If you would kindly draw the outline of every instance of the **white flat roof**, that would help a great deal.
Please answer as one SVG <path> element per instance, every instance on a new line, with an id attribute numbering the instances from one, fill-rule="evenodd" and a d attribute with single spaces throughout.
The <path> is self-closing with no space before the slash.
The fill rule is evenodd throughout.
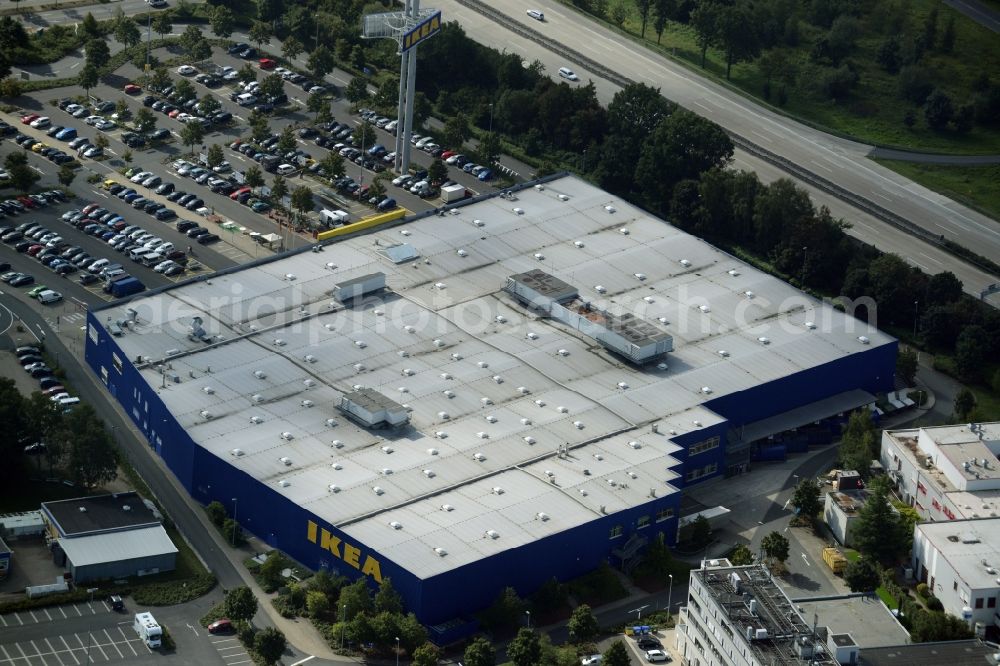
<path id="1" fill-rule="evenodd" d="M 893 339 L 574 177 L 565 177 L 507 199 L 499 197 L 347 240 L 247 269 L 187 284 L 96 313 L 99 318 L 128 319 L 133 308 L 137 322 L 117 342 L 129 359 L 167 360 L 166 378 L 150 363 L 142 372 L 195 442 L 420 576 L 430 576 L 589 521 L 676 491 L 672 437 L 720 424 L 721 418 L 701 405 L 709 399 L 736 392 L 889 342 Z M 673 335 L 675 349 L 660 366 L 632 367 L 577 331 L 533 315 L 501 290 L 507 276 L 538 267 L 578 288 L 582 297 L 612 312 L 630 312 L 657 323 Z M 411 409 L 411 428 L 401 433 L 360 430 L 335 409 L 341 395 L 358 386 L 371 387 Z M 387 293 L 347 309 L 330 297 L 335 283 L 374 272 L 386 273 Z M 419 258 L 396 265 L 384 255 L 385 247 L 402 242 L 412 244 Z M 188 337 L 193 316 L 198 316 L 213 345 Z M 559 446 L 569 446 L 572 456 L 557 457 Z M 496 530 L 499 539 L 482 539 L 485 530 Z"/>
<path id="2" fill-rule="evenodd" d="M 59 539 L 59 544 L 75 567 L 79 567 L 110 562 L 122 561 L 179 552 L 162 526 L 158 525 L 153 527 L 100 534 L 89 536 Z"/>
<path id="3" fill-rule="evenodd" d="M 1000 564 L 1000 518 L 920 523 L 915 526 L 968 585 L 973 589 L 994 589 L 1000 586 L 996 567 Z"/>

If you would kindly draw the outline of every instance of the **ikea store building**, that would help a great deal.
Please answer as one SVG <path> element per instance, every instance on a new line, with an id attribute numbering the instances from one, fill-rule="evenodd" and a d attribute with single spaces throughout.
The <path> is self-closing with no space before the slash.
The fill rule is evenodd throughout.
<path id="1" fill-rule="evenodd" d="M 201 503 L 221 501 L 245 529 L 309 567 L 392 582 L 421 621 L 437 627 L 439 640 L 510 584 L 525 596 L 551 577 L 569 580 L 606 561 L 627 568 L 658 533 L 675 542 L 681 493 L 686 486 L 748 470 L 750 463 L 830 440 L 845 412 L 874 402 L 874 393 L 892 388 L 896 340 L 575 177 L 563 175 L 344 238 L 317 250 L 285 254 L 108 305 L 88 316 L 86 361 L 192 496 Z"/>

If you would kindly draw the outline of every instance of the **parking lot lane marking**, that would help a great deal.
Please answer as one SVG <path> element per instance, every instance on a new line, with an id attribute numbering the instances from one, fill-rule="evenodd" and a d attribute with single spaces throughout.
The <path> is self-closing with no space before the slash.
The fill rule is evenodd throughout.
<path id="1" fill-rule="evenodd" d="M 52 616 L 49 614 L 48 609 L 43 609 L 49 621 L 53 620 Z"/>
<path id="2" fill-rule="evenodd" d="M 104 601 L 102 599 L 102 604 L 107 612 L 110 612 L 111 610 L 110 606 Z M 66 320 L 69 320 L 69 317 L 65 317 Z"/>
<path id="3" fill-rule="evenodd" d="M 7 651 L 5 647 L 2 645 L 0 645 L 0 651 L 2 651 L 5 657 L 4 661 L 13 663 L 14 660 Z"/>
<path id="4" fill-rule="evenodd" d="M 311 655 L 299 661 L 295 662 L 289 666 L 299 666 L 315 658 L 316 657 Z"/>
<path id="5" fill-rule="evenodd" d="M 8 626 L 8 624 L 5 618 L 5 617 L 6 616 L 0 615 L 0 622 L 2 622 L 4 627 Z"/>
<path id="6" fill-rule="evenodd" d="M 59 638 L 62 642 L 69 654 L 73 659 L 77 666 L 79 666 L 79 661 L 76 657 L 74 653 L 74 649 L 69 646 L 64 637 L 60 636 Z"/>
<path id="7" fill-rule="evenodd" d="M 242 645 L 235 645 L 233 646 L 225 646 L 216 648 L 220 653 L 225 650 L 238 650 L 242 651 L 243 649 Z"/>
<path id="8" fill-rule="evenodd" d="M 235 662 L 228 662 L 227 666 L 236 666 L 239 664 L 251 663 L 253 661 L 250 659 L 246 659 L 246 660 Z"/>
<path id="9" fill-rule="evenodd" d="M 93 606 L 90 602 L 87 602 L 87 606 L 91 611 L 92 615 L 96 615 L 96 611 Z"/>
<path id="10" fill-rule="evenodd" d="M 82 616 L 82 613 L 79 608 L 75 603 L 73 606 L 73 607 L 76 611 L 78 615 L 78 616 Z"/>
<path id="11" fill-rule="evenodd" d="M 124 641 L 124 644 L 133 652 L 133 656 L 138 656 L 138 652 L 131 646 L 131 642 L 128 636 L 124 632 L 120 626 L 117 627 L 122 636 Z"/>
<path id="12" fill-rule="evenodd" d="M 21 654 L 20 658 L 25 660 L 30 666 L 32 663 L 29 657 L 21 647 L 19 643 L 14 643 L 14 645 Z M 44 658 L 42 661 L 44 662 Z M 34 656 L 36 655 L 31 655 Z"/>
<path id="13" fill-rule="evenodd" d="M 97 648 L 105 658 L 106 660 L 110 660 L 98 639 L 94 637 L 92 633 L 90 633 L 90 638 L 93 639 L 93 647 Z"/>
<path id="14" fill-rule="evenodd" d="M 17 612 L 16 613 L 15 611 L 14 616 L 18 621 L 21 626 L 25 625 L 24 624 L 23 620 L 22 620 Z"/>
<path id="15" fill-rule="evenodd" d="M 35 615 L 33 611 L 29 610 L 29 614 L 30 614 L 34 622 L 38 624 L 39 620 Z"/>
<path id="16" fill-rule="evenodd" d="M 30 640 L 31 645 L 35 650 L 37 654 L 32 657 L 37 656 L 46 664 L 46 661 L 43 654 L 34 641 L 35 640 Z M 51 652 L 46 652 L 45 655 L 56 656 Z"/>
<path id="17" fill-rule="evenodd" d="M 103 629 L 104 632 L 109 641 L 109 645 L 115 649 L 118 653 L 120 657 L 124 659 L 125 655 L 122 653 L 115 640 L 112 638 L 107 629 Z"/>
<path id="18" fill-rule="evenodd" d="M 57 607 L 59 610 L 62 614 L 64 620 L 67 616 L 64 610 L 60 605 L 59 607 Z"/>
<path id="19" fill-rule="evenodd" d="M 239 640 L 236 638 L 229 638 L 225 639 L 213 640 L 213 644 L 217 644 L 227 642 L 231 642 Z"/>
<path id="20" fill-rule="evenodd" d="M 59 655 L 58 652 L 59 652 L 51 643 L 47 637 L 44 640 L 50 651 L 56 658 L 59 662 L 61 666 L 65 666 L 65 663 Z"/>

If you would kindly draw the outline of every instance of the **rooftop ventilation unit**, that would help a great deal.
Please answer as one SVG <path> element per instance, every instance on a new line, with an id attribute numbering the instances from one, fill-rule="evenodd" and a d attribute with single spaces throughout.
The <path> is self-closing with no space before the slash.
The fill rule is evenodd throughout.
<path id="1" fill-rule="evenodd" d="M 474 460 L 481 462 L 486 460 L 486 456 L 483 454 L 479 452 L 478 452 L 472 455 Z"/>
<path id="2" fill-rule="evenodd" d="M 344 446 L 343 442 L 340 440 L 334 440 L 330 443 L 332 447 L 338 449 L 343 448 Z"/>
<path id="3" fill-rule="evenodd" d="M 567 201 L 571 198 L 567 195 L 563 194 L 559 194 L 558 197 L 561 201 Z"/>
<path id="4" fill-rule="evenodd" d="M 206 410 L 202 410 L 200 413 L 201 417 L 205 419 L 206 420 L 210 420 L 212 419 L 214 415 L 210 412 Z"/>
<path id="5" fill-rule="evenodd" d="M 607 290 L 603 285 L 598 284 L 594 286 L 595 291 L 596 291 L 601 294 L 605 294 Z"/>
<path id="6" fill-rule="evenodd" d="M 215 393 L 215 389 L 210 386 L 206 386 L 202 388 L 203 392 L 210 395 Z"/>
<path id="7" fill-rule="evenodd" d="M 457 250 L 457 255 L 461 257 L 466 257 L 468 256 L 468 252 L 464 249 L 461 249 Z"/>
<path id="8" fill-rule="evenodd" d="M 680 264 L 685 267 L 689 267 L 691 266 L 691 262 L 689 260 L 685 259 L 680 259 Z"/>
<path id="9" fill-rule="evenodd" d="M 397 521 L 391 521 L 389 524 L 390 527 L 395 530 L 399 530 L 402 529 L 402 524 Z"/>
<path id="10" fill-rule="evenodd" d="M 425 469 L 421 472 L 428 478 L 433 478 L 437 475 L 436 474 L 433 470 L 429 469 Z"/>
<path id="11" fill-rule="evenodd" d="M 566 349 L 561 349 L 557 350 L 557 355 L 564 357 L 568 356 L 571 353 Z"/>
<path id="12" fill-rule="evenodd" d="M 625 390 L 629 388 L 629 384 L 627 382 L 621 381 L 617 383 L 617 388 L 622 389 L 620 390 Z"/>
<path id="13" fill-rule="evenodd" d="M 636 279 L 640 281 L 644 281 L 648 278 L 647 277 L 644 273 L 635 273 L 633 274 Z"/>
<path id="14" fill-rule="evenodd" d="M 711 388 L 707 386 L 705 386 L 701 388 L 701 393 L 705 394 L 707 395 L 712 393 L 713 392 Z"/>
<path id="15" fill-rule="evenodd" d="M 375 486 L 371 489 L 375 494 L 380 496 L 384 494 L 384 489 L 379 486 Z"/>
<path id="16" fill-rule="evenodd" d="M 479 431 L 481 432 L 477 432 L 477 437 L 481 439 L 486 439 L 490 438 L 488 433 L 484 431 Z"/>
<path id="17" fill-rule="evenodd" d="M 337 493 L 340 492 L 340 487 L 335 484 L 329 484 L 328 487 L 328 491 L 333 493 Z"/>
<path id="18" fill-rule="evenodd" d="M 730 353 L 726 350 L 720 350 L 717 352 L 719 356 L 724 357 L 729 357 Z"/>
<path id="19" fill-rule="evenodd" d="M 301 406 L 305 408 L 310 408 L 314 406 L 314 402 L 310 400 L 302 400 L 301 402 Z"/>
<path id="20" fill-rule="evenodd" d="M 304 380 L 303 379 L 303 384 L 307 389 L 312 387 L 315 385 L 315 381 L 312 379 L 308 379 L 308 378 Z"/>
<path id="21" fill-rule="evenodd" d="M 454 397 L 455 395 L 454 391 L 450 390 L 446 390 L 441 393 L 445 396 L 450 399 Z"/>
<path id="22" fill-rule="evenodd" d="M 548 521 L 550 517 L 545 513 L 543 512 L 539 512 L 537 513 L 536 514 L 536 518 L 541 521 L 544 522 Z"/>
<path id="23" fill-rule="evenodd" d="M 290 432 L 285 431 L 280 434 L 281 439 L 288 441 L 292 440 L 294 437 L 292 433 Z"/>
<path id="24" fill-rule="evenodd" d="M 757 337 L 757 341 L 763 345 L 769 345 L 771 341 L 770 340 L 770 339 L 764 336 Z"/>
<path id="25" fill-rule="evenodd" d="M 544 254 L 540 253 L 534 253 L 534 255 L 533 255 L 535 259 L 541 261 L 545 259 L 545 258 Z"/>
<path id="26" fill-rule="evenodd" d="M 506 316 L 505 318 L 503 315 L 499 315 L 495 317 L 495 321 L 498 323 L 506 323 L 507 321 Z"/>
<path id="27" fill-rule="evenodd" d="M 650 296 L 645 296 L 643 299 L 644 303 L 651 304 L 655 302 L 653 298 Z"/>
<path id="28" fill-rule="evenodd" d="M 484 406 L 492 405 L 493 403 L 492 399 L 488 397 L 482 397 L 480 401 Z"/>
<path id="29" fill-rule="evenodd" d="M 612 214 L 616 212 L 616 208 L 612 205 L 609 204 L 604 207 L 604 209 L 607 213 Z"/>
<path id="30" fill-rule="evenodd" d="M 367 347 L 367 343 L 365 341 L 361 340 L 355 340 L 353 344 L 357 347 L 363 349 Z"/>
<path id="31" fill-rule="evenodd" d="M 438 547 L 436 547 L 432 550 L 440 557 L 444 557 L 448 554 L 446 550 L 442 548 Z"/>
<path id="32" fill-rule="evenodd" d="M 440 411 L 442 412 L 438 412 L 438 417 L 442 420 L 449 420 L 450 416 L 448 412 Z"/>
<path id="33" fill-rule="evenodd" d="M 707 305 L 702 304 L 704 305 L 700 305 L 698 309 L 703 313 L 707 313 L 711 312 L 711 308 Z"/>
<path id="34" fill-rule="evenodd" d="M 504 380 L 503 380 L 502 376 L 498 375 L 494 375 L 492 378 L 493 381 L 498 384 L 502 384 Z"/>
<path id="35" fill-rule="evenodd" d="M 286 480 L 282 480 L 278 483 L 282 488 L 286 488 L 290 486 L 290 481 Z"/>
<path id="36" fill-rule="evenodd" d="M 642 445 L 639 441 L 631 441 L 627 444 L 633 449 L 637 449 L 635 450 L 641 449 Z"/>
<path id="37" fill-rule="evenodd" d="M 573 424 L 577 429 L 583 429 L 585 426 L 583 422 L 581 421 L 574 421 Z"/>
<path id="38" fill-rule="evenodd" d="M 520 419 L 520 423 L 523 425 L 531 425 L 532 423 L 531 419 L 525 417 Z"/>
<path id="39" fill-rule="evenodd" d="M 278 459 L 282 464 L 286 466 L 290 466 L 292 465 L 292 461 L 290 458 L 286 457 L 282 457 Z"/>
<path id="40" fill-rule="evenodd" d="M 406 236 L 410 236 L 412 232 L 410 230 L 404 229 L 400 231 L 401 235 Z"/>
<path id="41" fill-rule="evenodd" d="M 289 281 L 293 281 L 297 279 L 297 275 L 290 273 L 285 274 L 285 279 Z"/>
<path id="42" fill-rule="evenodd" d="M 700 427 L 702 427 L 702 422 L 699 420 L 693 420 L 692 422 L 695 426 Z"/>
<path id="43" fill-rule="evenodd" d="M 235 448 L 231 450 L 231 454 L 236 457 L 240 457 L 244 455 L 244 451 L 239 448 Z"/>
<path id="44" fill-rule="evenodd" d="M 434 456 L 438 455 L 439 451 L 435 448 L 428 448 L 427 451 L 428 455 Z"/>
<path id="45" fill-rule="evenodd" d="M 256 416 L 251 416 L 249 420 L 251 424 L 259 424 L 263 422 L 263 418 L 255 415 Z"/>
<path id="46" fill-rule="evenodd" d="M 816 325 L 815 323 L 811 321 L 807 321 L 804 325 L 807 329 L 812 330 L 816 329 Z"/>
<path id="47" fill-rule="evenodd" d="M 339 471 L 343 469 L 342 464 L 340 463 L 331 463 L 331 468 L 337 471 Z"/>
<path id="48" fill-rule="evenodd" d="M 447 288 L 447 287 L 446 283 L 442 282 L 436 282 L 434 286 L 435 286 L 436 289 L 442 290 Z"/>
<path id="49" fill-rule="evenodd" d="M 530 393 L 530 391 L 527 387 L 523 386 L 519 386 L 518 388 L 517 386 L 517 392 L 522 395 L 526 395 Z"/>
<path id="50" fill-rule="evenodd" d="M 274 347 L 275 346 L 284 346 L 286 345 L 286 341 L 282 339 L 278 338 L 273 340 Z"/>
<path id="51" fill-rule="evenodd" d="M 404 394 L 409 392 L 408 388 L 404 386 L 397 387 L 397 391 Z"/>
<path id="52" fill-rule="evenodd" d="M 498 420 L 496 416 L 494 415 L 488 415 L 484 418 L 490 423 L 496 423 Z"/>
<path id="53" fill-rule="evenodd" d="M 484 361 L 479 361 L 478 363 L 477 361 L 477 366 L 484 369 L 489 367 L 488 363 Z"/>
<path id="54" fill-rule="evenodd" d="M 598 461 L 603 461 L 604 459 L 602 454 L 596 453 L 597 454 L 593 454 L 593 458 Z"/>
<path id="55" fill-rule="evenodd" d="M 535 399 L 534 404 L 539 407 L 543 407 L 546 405 L 545 401 L 544 401 L 540 399 Z"/>
<path id="56" fill-rule="evenodd" d="M 355 372 L 360 373 L 365 371 L 366 370 L 366 366 L 362 363 L 358 363 L 353 365 Z"/>
<path id="57" fill-rule="evenodd" d="M 402 375 L 407 376 L 412 376 L 415 374 L 414 370 L 413 370 L 409 368 L 404 368 L 401 372 Z"/>
<path id="58" fill-rule="evenodd" d="M 482 220 L 478 219 L 474 219 L 472 222 L 474 226 L 479 227 L 483 227 L 485 224 Z"/>
<path id="59" fill-rule="evenodd" d="M 325 423 L 327 427 L 335 427 L 337 424 L 336 420 L 331 418 L 332 419 L 327 419 Z"/>
<path id="60" fill-rule="evenodd" d="M 578 240 L 573 243 L 575 247 L 580 248 L 581 248 L 585 247 L 584 243 Z"/>
<path id="61" fill-rule="evenodd" d="M 637 479 L 637 474 L 633 471 L 629 471 L 628 474 L 629 477 L 634 480 L 635 479 Z"/>
<path id="62" fill-rule="evenodd" d="M 525 436 L 524 438 L 523 436 L 523 441 L 530 445 L 534 445 L 535 444 L 537 440 L 533 437 L 529 436 Z"/>
<path id="63" fill-rule="evenodd" d="M 492 488 L 491 492 L 496 495 L 501 495 L 505 492 L 503 488 L 498 486 L 496 486 Z"/>
<path id="64" fill-rule="evenodd" d="M 370 388 L 359 388 L 354 391 L 346 394 L 341 397 L 339 408 L 344 414 L 364 427 L 374 428 L 397 427 L 404 425 L 409 421 L 409 414 L 404 407 L 375 390 Z"/>
<path id="65" fill-rule="evenodd" d="M 560 413 L 568 413 L 568 408 L 564 406 L 558 406 L 556 410 Z"/>
<path id="66" fill-rule="evenodd" d="M 490 529 L 485 531 L 484 535 L 489 538 L 494 540 L 499 538 L 499 533 L 495 530 Z"/>
<path id="67" fill-rule="evenodd" d="M 870 344 L 870 339 L 866 336 L 859 336 L 857 339 L 861 344 L 866 345 Z"/>
<path id="68" fill-rule="evenodd" d="M 453 506 L 449 504 L 444 504 L 440 506 L 443 511 L 449 512 L 454 510 Z"/>
<path id="69" fill-rule="evenodd" d="M 264 401 L 264 397 L 260 394 L 252 394 L 251 398 L 253 402 L 259 403 Z"/>
<path id="70" fill-rule="evenodd" d="M 387 446 L 382 446 L 381 449 L 384 453 L 389 454 L 393 453 L 394 449 L 390 446 L 386 445 Z"/>
<path id="71" fill-rule="evenodd" d="M 381 468 L 380 473 L 384 476 L 388 476 L 393 474 L 393 470 L 390 468 Z"/>
<path id="72" fill-rule="evenodd" d="M 736 269 L 730 269 L 730 270 L 726 272 L 732 277 L 736 277 L 740 275 L 740 272 Z"/>
<path id="73" fill-rule="evenodd" d="M 434 339 L 433 342 L 434 346 L 439 348 L 444 347 L 446 343 L 443 340 L 439 339 Z"/>
<path id="74" fill-rule="evenodd" d="M 547 477 L 551 478 L 555 476 L 555 473 L 550 470 L 545 470 L 544 473 Z"/>
<path id="75" fill-rule="evenodd" d="M 440 378 L 444 380 L 449 380 L 453 379 L 453 376 L 449 373 L 445 372 L 440 374 Z"/>
<path id="76" fill-rule="evenodd" d="M 748 290 L 744 292 L 744 294 L 748 299 L 752 299 L 755 297 L 755 293 L 752 291 Z"/>

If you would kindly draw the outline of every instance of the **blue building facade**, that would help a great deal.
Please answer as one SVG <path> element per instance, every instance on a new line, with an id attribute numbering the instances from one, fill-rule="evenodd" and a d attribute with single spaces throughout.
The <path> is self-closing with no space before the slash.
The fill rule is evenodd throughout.
<path id="1" fill-rule="evenodd" d="M 636 536 L 647 542 L 662 532 L 669 545 L 676 539 L 681 493 L 673 492 L 628 509 L 592 520 L 575 528 L 423 580 L 242 471 L 197 445 L 164 405 L 155 386 L 150 386 L 100 321 L 99 312 L 89 312 L 85 360 L 192 497 L 204 504 L 219 500 L 246 530 L 310 568 L 326 568 L 352 578 L 366 576 L 373 585 L 389 577 L 409 607 L 425 624 L 443 623 L 491 604 L 504 587 L 512 586 L 525 596 L 553 577 L 566 581 L 614 558 L 614 551 Z M 726 434 L 731 428 L 768 417 L 850 389 L 860 388 L 873 392 L 891 389 L 896 350 L 895 341 L 737 394 L 714 399 L 704 405 L 729 420 L 670 438 L 681 447 L 663 469 L 680 475 L 669 483 L 678 489 L 721 475 L 726 463 Z"/>

